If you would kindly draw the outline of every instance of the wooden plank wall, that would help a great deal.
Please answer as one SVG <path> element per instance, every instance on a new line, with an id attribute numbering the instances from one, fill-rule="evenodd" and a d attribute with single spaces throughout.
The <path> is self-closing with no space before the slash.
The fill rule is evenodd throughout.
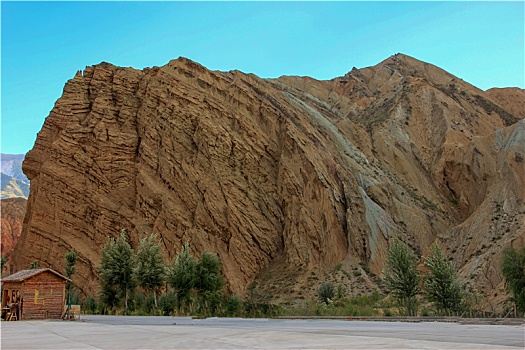
<path id="1" fill-rule="evenodd" d="M 22 292 L 23 302 L 22 319 L 45 319 L 43 318 L 60 319 L 64 311 L 65 295 L 65 280 L 52 273 L 46 271 L 28 279 L 23 283 Z"/>
<path id="2" fill-rule="evenodd" d="M 2 308 L 4 308 L 8 303 L 8 299 L 10 304 L 12 301 L 12 296 L 13 290 L 21 290 L 22 283 L 20 282 L 14 282 L 9 281 L 5 282 L 2 282 Z M 4 297 L 6 296 L 5 291 L 8 291 L 7 296 L 8 294 L 8 298 Z"/>

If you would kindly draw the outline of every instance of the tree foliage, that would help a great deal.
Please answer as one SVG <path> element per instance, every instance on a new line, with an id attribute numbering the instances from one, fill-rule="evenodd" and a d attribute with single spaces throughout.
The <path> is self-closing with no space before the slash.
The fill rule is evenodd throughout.
<path id="1" fill-rule="evenodd" d="M 3 255 L 1 258 L 1 269 L 0 271 L 3 271 L 5 267 L 7 262 L 7 257 L 6 259 Z"/>
<path id="2" fill-rule="evenodd" d="M 215 255 L 209 252 L 203 252 L 196 266 L 195 285 L 195 289 L 201 302 L 200 303 L 203 314 L 213 313 L 217 310 L 221 303 L 223 296 L 222 291 L 224 284 L 224 279 L 220 273 L 221 265 L 220 259 Z"/>
<path id="3" fill-rule="evenodd" d="M 172 262 L 168 278 L 168 282 L 175 290 L 180 304 L 189 302 L 190 294 L 191 290 L 195 287 L 196 283 L 197 262 L 191 251 L 189 242 L 186 242 L 182 247 L 180 251 Z"/>
<path id="4" fill-rule="evenodd" d="M 116 306 L 119 300 L 124 299 L 125 305 L 125 314 L 128 314 L 128 301 L 129 293 L 134 289 L 135 285 L 133 277 L 134 255 L 133 250 L 127 240 L 124 228 L 116 241 L 114 238 L 108 238 L 102 250 L 100 266 L 98 268 L 98 272 L 100 276 L 101 294 L 101 298 L 109 307 Z M 110 295 L 112 293 L 115 295 Z"/>
<path id="5" fill-rule="evenodd" d="M 71 250 L 65 253 L 66 266 L 65 267 L 66 277 L 71 280 L 73 275 L 76 271 L 75 265 L 76 265 L 78 258 L 78 253 L 73 250 Z M 68 298 L 68 305 L 72 304 L 71 303 L 71 293 L 73 286 L 73 282 L 71 281 L 67 281 L 66 284 L 66 290 Z"/>
<path id="6" fill-rule="evenodd" d="M 164 283 L 166 279 L 166 267 L 163 261 L 163 256 L 160 244 L 158 243 L 158 234 L 153 234 L 148 237 L 143 238 L 140 242 L 136 256 L 135 265 L 133 269 L 133 275 L 138 285 L 148 291 L 153 293 L 154 299 L 154 315 L 156 312 L 157 306 L 157 294 Z"/>
<path id="7" fill-rule="evenodd" d="M 393 240 L 387 252 L 386 266 L 383 272 L 384 276 L 384 282 L 386 287 L 390 292 L 406 309 L 408 315 L 413 316 L 417 314 L 417 299 L 416 297 L 420 290 L 419 287 L 420 276 L 417 268 L 419 260 L 413 251 L 403 242 L 397 238 Z"/>
<path id="8" fill-rule="evenodd" d="M 220 273 L 221 265 L 220 259 L 215 255 L 209 252 L 202 252 L 201 258 L 198 262 L 196 266 L 195 284 L 195 288 L 201 293 L 212 293 L 222 289 L 224 285 L 224 279 Z"/>
<path id="9" fill-rule="evenodd" d="M 438 245 L 434 244 L 431 248 L 430 254 L 426 259 L 424 265 L 428 270 L 424 277 L 424 285 L 426 294 L 429 300 L 433 302 L 438 310 L 448 315 L 459 312 L 463 306 L 463 298 L 464 294 L 461 286 L 459 282 L 458 277 L 454 264 L 446 259 Z"/>
<path id="10" fill-rule="evenodd" d="M 119 302 L 118 294 L 118 290 L 115 285 L 110 285 L 105 283 L 101 283 L 101 287 L 99 291 L 99 299 L 102 305 L 103 305 L 103 309 L 102 314 L 109 314 L 108 309 L 113 310 L 118 306 Z"/>
<path id="11" fill-rule="evenodd" d="M 516 306 L 518 314 L 525 314 L 525 247 L 523 247 L 521 251 L 511 248 L 505 250 L 503 254 L 503 258 L 501 267 L 503 275 L 505 279 L 505 286 L 512 294 L 514 302 Z"/>
<path id="12" fill-rule="evenodd" d="M 225 281 L 221 273 L 221 262 L 217 256 L 209 252 L 203 252 L 199 261 L 192 255 L 189 243 L 185 243 L 168 268 L 164 265 L 161 247 L 156 234 L 143 238 L 139 244 L 137 253 L 133 256 L 133 250 L 127 242 L 123 231 L 119 239 L 109 238 L 103 248 L 101 263 L 98 269 L 100 277 L 100 301 L 105 307 L 112 309 L 119 305 L 122 295 L 121 291 L 126 290 L 126 315 L 128 311 L 127 292 L 132 292 L 135 286 L 141 287 L 138 291 L 148 293 L 145 297 L 140 293 L 130 299 L 131 311 L 139 308 L 147 312 L 151 311 L 155 314 L 159 307 L 164 315 L 170 315 L 178 307 L 180 313 L 182 306 L 185 312 L 195 312 L 205 315 L 218 314 L 224 310 L 226 302 L 223 292 Z M 174 290 L 168 292 L 167 287 L 164 295 L 157 299 L 158 294 L 163 290 L 165 281 L 169 283 Z"/>
<path id="13" fill-rule="evenodd" d="M 224 279 L 220 273 L 221 267 L 220 259 L 215 255 L 209 252 L 203 252 L 199 261 L 191 253 L 189 242 L 186 242 L 182 247 L 180 252 L 176 255 L 172 262 L 167 280 L 176 293 L 178 302 L 179 310 L 183 308 L 187 310 L 194 301 L 198 301 L 200 307 L 199 311 L 203 314 L 213 314 L 223 301 L 223 293 Z"/>

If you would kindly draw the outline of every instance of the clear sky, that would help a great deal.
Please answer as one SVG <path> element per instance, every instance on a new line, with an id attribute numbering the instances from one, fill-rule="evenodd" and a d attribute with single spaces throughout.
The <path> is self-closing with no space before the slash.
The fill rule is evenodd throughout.
<path id="1" fill-rule="evenodd" d="M 436 65 L 484 90 L 493 87 L 524 87 L 524 2 L 214 2 L 15 2 L 1 1 L 1 153 L 25 153 L 33 147 L 38 132 L 57 99 L 61 96 L 64 85 L 78 70 L 105 61 L 120 66 L 139 68 L 164 65 L 171 59 L 183 56 L 198 62 L 210 69 L 226 71 L 236 69 L 266 78 L 288 75 L 306 75 L 319 79 L 329 79 L 343 75 L 355 67 L 360 68 L 374 65 L 394 54 L 399 52 Z"/>

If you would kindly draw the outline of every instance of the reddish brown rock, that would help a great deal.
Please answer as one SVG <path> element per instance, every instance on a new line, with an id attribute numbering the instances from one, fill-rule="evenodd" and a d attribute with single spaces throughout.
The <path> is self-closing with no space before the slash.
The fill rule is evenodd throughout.
<path id="1" fill-rule="evenodd" d="M 523 120 L 490 95 L 436 67 L 403 55 L 395 55 L 375 66 L 357 70 L 330 81 L 318 81 L 304 76 L 263 79 L 236 71 L 226 72 L 211 71 L 182 57 L 163 66 L 141 71 L 104 64 L 86 68 L 69 81 L 39 134 L 34 148 L 25 156 L 24 171 L 31 181 L 28 213 L 15 264 L 23 267 L 36 258 L 41 265 L 63 271 L 63 254 L 70 249 L 78 250 L 80 259 L 75 282 L 87 293 L 95 292 L 100 249 L 108 236 L 117 236 L 122 228 L 127 228 L 134 246 L 146 234 L 160 232 L 167 260 L 171 260 L 185 240 L 190 242 L 195 252 L 211 251 L 220 255 L 230 291 L 243 294 L 254 281 L 258 293 L 289 298 L 314 292 L 319 279 L 341 262 L 343 270 L 364 272 L 360 279 L 350 273 L 343 275 L 354 293 L 373 289 L 382 270 L 389 238 L 402 235 L 419 254 L 437 239 L 462 269 L 463 277 L 472 282 L 472 287 L 488 291 L 486 282 L 472 277 L 486 265 L 496 270 L 502 247 L 523 242 L 524 213 L 523 190 Z M 487 278 L 496 286 L 501 283 L 501 275 Z"/>
<path id="2" fill-rule="evenodd" d="M 501 106 L 506 110 L 515 115 L 521 118 L 525 118 L 525 90 L 518 88 L 493 88 L 486 91 L 486 92 L 492 99 L 497 104 Z"/>
<path id="3" fill-rule="evenodd" d="M 19 197 L 20 198 L 9 198 L 0 200 L 1 206 L 1 229 L 0 233 L 1 241 L 1 251 L 2 257 L 6 258 L 7 261 L 5 269 L 9 271 L 11 266 L 12 254 L 15 246 L 20 238 L 22 230 L 24 217 L 27 205 L 27 199 Z"/>

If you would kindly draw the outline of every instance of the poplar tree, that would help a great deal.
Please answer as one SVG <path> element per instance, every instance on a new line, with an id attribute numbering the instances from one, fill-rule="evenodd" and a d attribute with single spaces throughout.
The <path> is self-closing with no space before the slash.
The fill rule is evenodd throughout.
<path id="1" fill-rule="evenodd" d="M 424 266 L 429 270 L 424 276 L 424 283 L 425 291 L 429 300 L 434 303 L 439 312 L 443 312 L 447 315 L 459 312 L 463 306 L 463 290 L 458 278 L 458 274 L 453 263 L 449 261 L 447 261 L 437 243 L 431 247 L 430 255 L 425 259 Z"/>
<path id="2" fill-rule="evenodd" d="M 396 238 L 392 242 L 387 252 L 386 266 L 383 272 L 384 276 L 384 283 L 386 287 L 393 296 L 400 304 L 404 306 L 409 316 L 415 316 L 417 313 L 417 295 L 420 291 L 419 286 L 420 276 L 417 268 L 419 260 L 413 251 L 403 242 Z"/>
<path id="3" fill-rule="evenodd" d="M 138 250 L 136 255 L 135 266 L 133 270 L 134 277 L 138 285 L 148 292 L 152 292 L 154 297 L 154 315 L 156 315 L 156 311 L 158 307 L 157 300 L 157 294 L 164 283 L 166 278 L 166 268 L 163 261 L 163 256 L 160 244 L 157 240 L 158 236 L 157 234 L 153 234 L 148 237 L 143 238 L 139 244 Z"/>
<path id="4" fill-rule="evenodd" d="M 200 259 L 196 265 L 195 288 L 198 293 L 201 300 L 201 305 L 206 313 L 209 309 L 213 313 L 216 309 L 222 298 L 222 289 L 224 285 L 224 279 L 220 273 L 221 265 L 220 259 L 215 255 L 209 252 L 203 252 Z"/>
<path id="5" fill-rule="evenodd" d="M 126 232 L 124 228 L 116 241 L 113 237 L 108 238 L 102 250 L 101 262 L 98 268 L 98 272 L 100 276 L 101 294 L 102 299 L 106 301 L 108 306 L 114 306 L 119 299 L 124 299 L 125 307 L 125 314 L 128 315 L 128 300 L 130 292 L 134 289 L 135 285 L 133 277 L 134 255 L 131 247 L 126 238 Z"/>
<path id="6" fill-rule="evenodd" d="M 69 251 L 65 253 L 66 267 L 65 266 L 66 277 L 71 280 L 66 282 L 66 289 L 68 297 L 68 306 L 70 306 L 72 301 L 71 300 L 71 291 L 73 287 L 72 276 L 76 271 L 75 265 L 76 265 L 78 258 L 78 253 L 73 250 Z"/>
<path id="7" fill-rule="evenodd" d="M 179 309 L 183 302 L 189 302 L 191 291 L 196 286 L 196 276 L 197 262 L 194 256 L 192 255 L 189 243 L 188 241 L 181 247 L 181 251 L 177 254 L 173 260 L 169 271 L 168 282 L 175 290 L 177 294 L 177 298 L 179 302 Z"/>

